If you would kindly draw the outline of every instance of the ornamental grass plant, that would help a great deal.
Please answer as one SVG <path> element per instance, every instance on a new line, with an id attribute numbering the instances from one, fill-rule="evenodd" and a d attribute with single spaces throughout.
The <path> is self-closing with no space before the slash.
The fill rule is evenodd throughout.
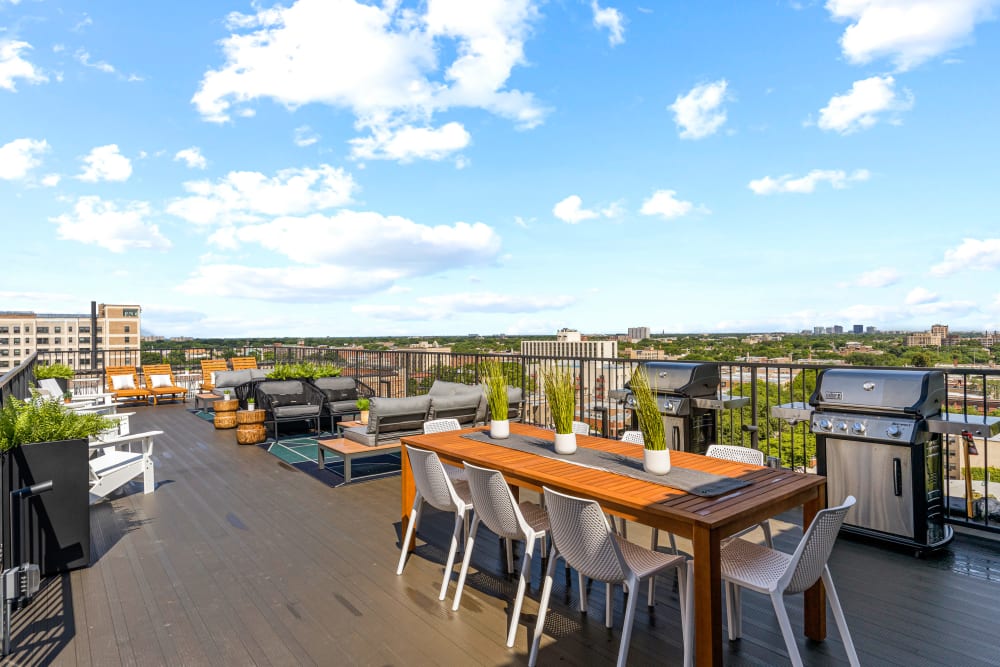
<path id="1" fill-rule="evenodd" d="M 636 403 L 634 410 L 643 436 L 645 449 L 658 451 L 667 449 L 665 428 L 653 390 L 643 369 L 639 367 L 633 373 L 629 385 L 633 393 Z"/>
<path id="2" fill-rule="evenodd" d="M 489 359 L 482 362 L 481 372 L 483 387 L 492 420 L 504 421 L 509 418 L 508 408 L 507 381 L 502 363 L 495 359 Z"/>
<path id="3" fill-rule="evenodd" d="M 542 376 L 544 392 L 557 434 L 569 434 L 573 432 L 572 424 L 575 413 L 575 389 L 573 376 L 568 369 L 554 369 L 548 371 L 544 371 Z"/>
<path id="4" fill-rule="evenodd" d="M 116 425 L 117 421 L 95 414 L 80 414 L 66 408 L 57 401 L 37 399 L 24 401 L 10 396 L 0 410 L 0 451 L 4 452 L 24 444 L 40 442 L 50 442 L 86 438 L 96 435 Z"/>

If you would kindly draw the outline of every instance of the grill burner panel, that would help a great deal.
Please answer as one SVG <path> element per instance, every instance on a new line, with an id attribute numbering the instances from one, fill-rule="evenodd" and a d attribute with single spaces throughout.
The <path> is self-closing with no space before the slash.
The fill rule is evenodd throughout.
<path id="1" fill-rule="evenodd" d="M 927 431 L 925 422 L 911 419 L 901 419 L 891 416 L 866 415 L 855 413 L 839 413 L 823 412 L 812 414 L 811 426 L 813 433 L 858 439 L 884 441 L 892 443 L 907 444 L 914 442 L 919 435 Z"/>

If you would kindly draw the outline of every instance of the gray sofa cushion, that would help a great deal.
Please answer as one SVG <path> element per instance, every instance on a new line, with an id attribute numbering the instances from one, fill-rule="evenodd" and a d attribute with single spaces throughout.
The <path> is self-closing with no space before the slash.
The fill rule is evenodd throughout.
<path id="1" fill-rule="evenodd" d="M 427 395 L 402 398 L 394 398 L 374 397 L 370 400 L 368 433 L 383 433 L 416 430 L 421 433 L 423 422 L 427 420 L 430 411 L 431 397 Z"/>
<path id="2" fill-rule="evenodd" d="M 357 384 L 353 377 L 325 377 L 314 380 L 313 384 L 323 391 L 329 402 L 333 402 L 352 401 L 358 398 Z"/>
<path id="3" fill-rule="evenodd" d="M 347 428 L 343 430 L 343 435 L 345 439 L 368 446 L 374 446 L 378 444 L 385 444 L 389 442 L 398 441 L 401 437 L 422 434 L 422 428 L 409 431 L 394 431 L 387 433 L 380 433 L 376 438 L 376 434 L 367 432 L 367 427 L 363 426 Z"/>
<path id="4" fill-rule="evenodd" d="M 262 369 L 258 369 L 247 369 L 250 374 L 250 379 L 266 379 L 267 375 L 267 371 Z"/>
<path id="5" fill-rule="evenodd" d="M 259 385 L 258 390 L 263 393 L 274 396 L 279 395 L 299 395 L 303 393 L 303 389 L 302 382 L 298 380 L 286 380 L 282 381 L 268 381 Z"/>
<path id="6" fill-rule="evenodd" d="M 449 396 L 473 396 L 478 399 L 478 403 L 474 420 L 477 424 L 484 422 L 486 418 L 487 406 L 483 390 L 482 385 L 469 385 L 461 383 L 438 380 L 435 380 L 427 394 L 435 398 Z"/>
<path id="7" fill-rule="evenodd" d="M 228 387 L 231 388 L 249 381 L 253 378 L 252 377 L 250 370 L 239 370 L 237 371 L 221 371 L 216 373 L 215 388 L 220 389 Z"/>
<path id="8" fill-rule="evenodd" d="M 274 407 L 273 412 L 276 419 L 289 419 L 297 417 L 314 417 L 319 415 L 321 406 L 317 405 L 286 405 Z"/>
<path id="9" fill-rule="evenodd" d="M 327 412 L 333 414 L 356 414 L 360 412 L 356 404 L 356 400 L 348 400 L 346 401 L 335 401 L 326 403 Z"/>
<path id="10" fill-rule="evenodd" d="M 431 397 L 431 419 L 454 418 L 458 420 L 460 424 L 469 425 L 476 423 L 480 405 L 481 396 L 470 393 L 465 395 L 460 394 L 452 395 L 436 395 Z"/>

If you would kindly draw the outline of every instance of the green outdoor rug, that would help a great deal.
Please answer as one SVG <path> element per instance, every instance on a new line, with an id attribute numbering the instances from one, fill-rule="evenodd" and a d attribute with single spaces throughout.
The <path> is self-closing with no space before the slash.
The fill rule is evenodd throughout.
<path id="1" fill-rule="evenodd" d="M 287 438 L 283 437 L 278 441 L 269 440 L 261 444 L 269 453 L 295 468 L 333 487 L 342 484 L 344 467 L 342 457 L 327 450 L 325 456 L 325 466 L 321 471 L 318 466 L 318 447 L 316 438 L 304 436 Z M 368 478 L 377 477 L 399 472 L 401 465 L 399 453 L 389 453 L 382 455 L 352 460 L 352 483 Z M 320 437 L 332 437 L 327 434 Z"/>

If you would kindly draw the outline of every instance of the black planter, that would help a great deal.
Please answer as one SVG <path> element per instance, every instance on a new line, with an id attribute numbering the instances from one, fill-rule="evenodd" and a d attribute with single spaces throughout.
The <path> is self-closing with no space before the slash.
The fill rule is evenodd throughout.
<path id="1" fill-rule="evenodd" d="M 43 576 L 90 566 L 90 533 L 88 443 L 86 439 L 26 444 L 2 454 L 2 478 L 0 482 L 0 506 L 3 518 L 3 569 L 20 563 L 23 558 L 39 565 Z M 10 520 L 10 491 L 42 482 L 52 479 L 53 489 L 34 498 L 15 501 L 13 524 Z"/>
<path id="2" fill-rule="evenodd" d="M 68 378 L 54 378 L 59 387 L 64 395 L 68 390 Z"/>

